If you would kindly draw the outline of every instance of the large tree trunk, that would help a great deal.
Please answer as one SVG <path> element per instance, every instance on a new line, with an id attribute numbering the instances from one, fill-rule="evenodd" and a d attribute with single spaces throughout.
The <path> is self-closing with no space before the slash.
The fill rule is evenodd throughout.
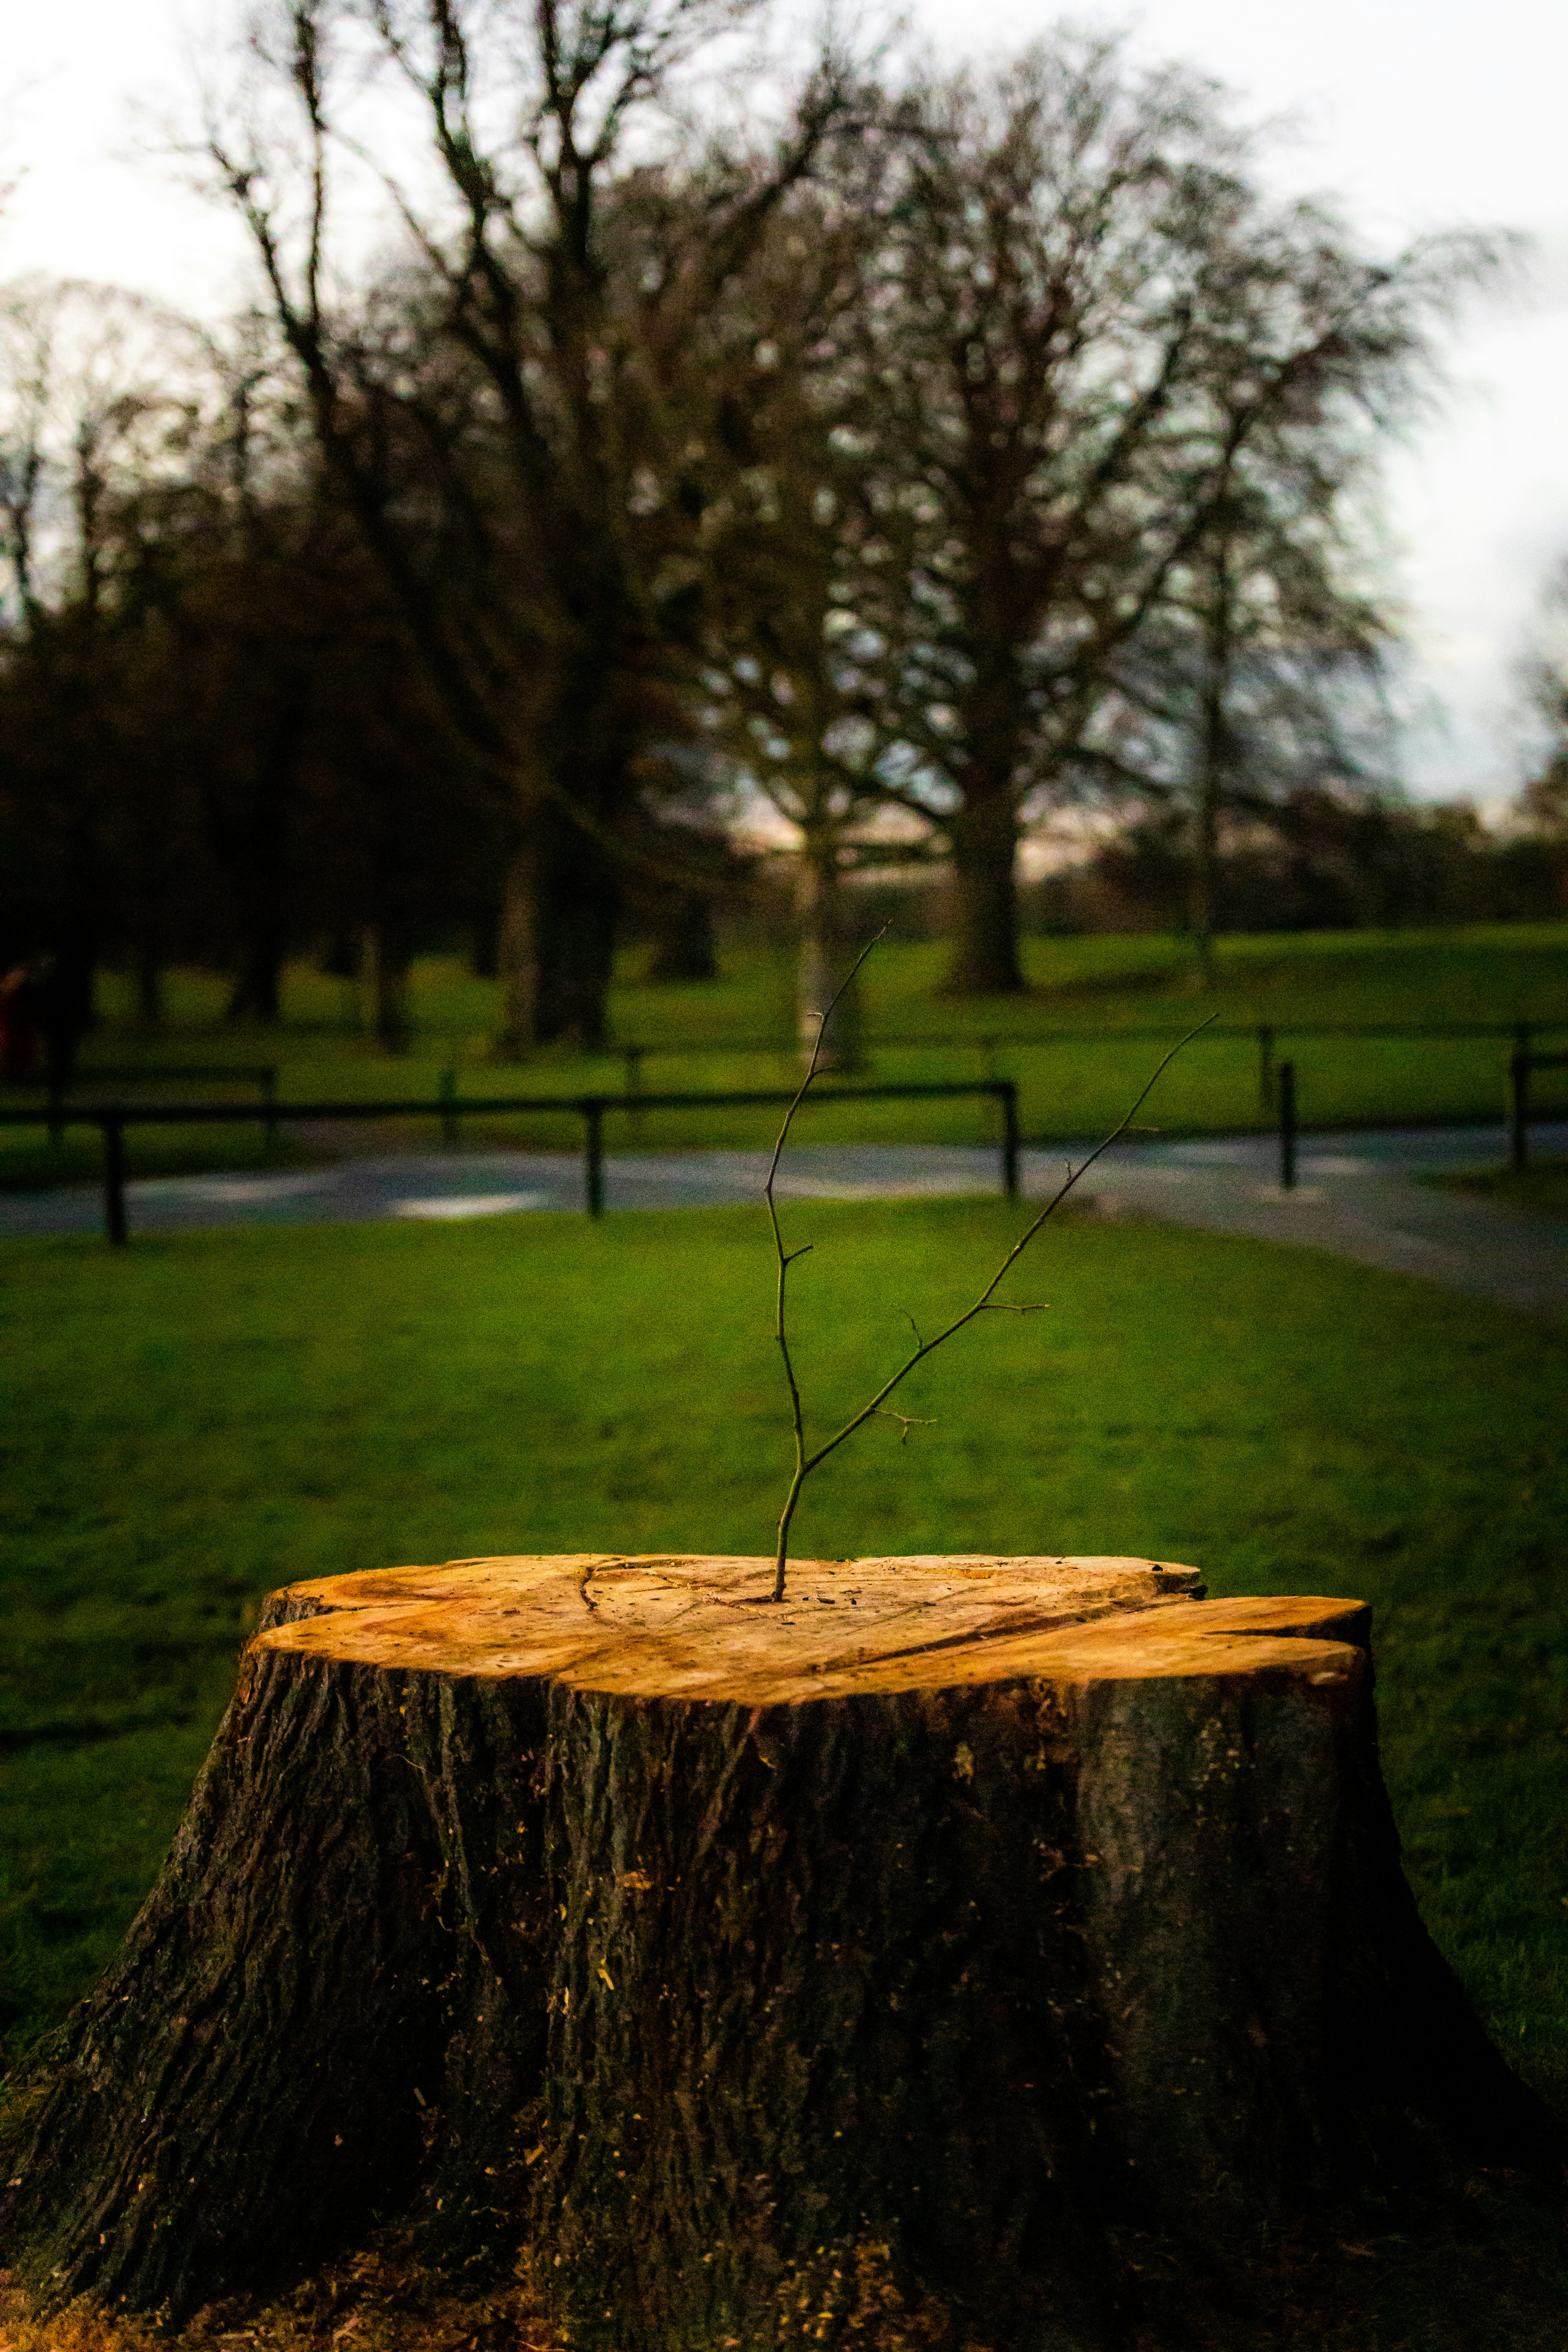
<path id="1" fill-rule="evenodd" d="M 613 852 L 606 843 L 574 824 L 559 805 L 546 801 L 530 815 L 528 838 L 512 860 L 506 877 L 499 942 L 502 1003 L 501 1052 L 514 1054 L 559 1040 L 573 1040 L 588 1048 L 604 1044 L 607 1032 L 607 1003 L 620 900 L 620 880 Z"/>
<path id="2" fill-rule="evenodd" d="M 216 848 L 229 875 L 240 942 L 238 968 L 225 1011 L 225 1022 L 274 1024 L 279 1019 L 281 979 L 293 909 L 293 844 L 295 785 L 308 722 L 308 688 L 300 677 L 287 674 L 280 682 L 279 702 L 262 731 L 253 767 L 239 781 L 240 806 L 231 822 L 217 824 Z"/>
<path id="3" fill-rule="evenodd" d="M 710 889 L 698 887 L 683 888 L 678 886 L 670 891 L 658 930 L 657 946 L 647 973 L 651 981 L 683 982 L 709 982 L 719 978 L 714 898 Z"/>
<path id="4" fill-rule="evenodd" d="M 1217 840 L 1220 803 L 1229 762 L 1229 700 L 1233 648 L 1233 594 L 1228 542 L 1222 531 L 1207 566 L 1207 603 L 1203 624 L 1203 663 L 1194 755 L 1195 774 L 1192 813 L 1188 917 L 1195 954 L 1194 984 L 1207 992 L 1214 987 Z"/>
<path id="5" fill-rule="evenodd" d="M 863 1003 L 858 973 L 846 983 L 846 926 L 837 851 L 834 839 L 808 836 L 803 844 L 796 876 L 796 902 L 799 933 L 797 976 L 797 1039 L 803 1066 L 809 1066 L 815 1054 L 816 1068 L 850 1075 L 865 1067 Z M 824 1031 L 824 1023 L 837 993 L 839 997 Z"/>
<path id="6" fill-rule="evenodd" d="M 134 963 L 139 1022 L 142 1028 L 155 1032 L 162 1030 L 164 1019 L 163 956 L 161 941 L 149 931 L 143 931 L 139 938 L 134 955 Z"/>
<path id="7" fill-rule="evenodd" d="M 61 926 L 53 936 L 49 950 L 40 961 L 34 995 L 37 1021 L 44 1038 L 47 1076 L 51 1094 L 65 1091 L 71 1085 L 80 1042 L 96 1025 L 95 989 L 98 956 L 98 942 L 89 925 L 80 922 Z"/>
<path id="8" fill-rule="evenodd" d="M 409 1050 L 412 1034 L 409 992 L 410 953 L 406 931 L 397 923 L 385 920 L 365 926 L 359 968 L 368 993 L 371 1032 L 383 1050 L 390 1055 L 404 1055 Z"/>
<path id="9" fill-rule="evenodd" d="M 258 916 L 251 922 L 242 944 L 240 961 L 224 1010 L 224 1022 L 236 1024 L 250 1022 L 272 1025 L 279 1019 L 281 980 L 285 957 L 282 934 Z"/>
<path id="10" fill-rule="evenodd" d="M 954 995 L 1024 993 L 1027 985 L 1019 959 L 1018 918 L 1016 873 L 1017 830 L 1010 777 L 1000 772 L 994 780 L 971 782 L 963 804 L 949 824 L 952 858 L 952 929 L 951 956 L 944 988 Z"/>
<path id="11" fill-rule="evenodd" d="M 588 1556 L 474 1561 L 323 1580 L 274 1597 L 163 1873 L 110 1974 L 46 2052 L 26 2145 L 5 2166 L 5 2256 L 57 2305 L 81 2292 L 178 2317 L 221 2293 L 282 2281 L 388 2212 L 417 2211 L 429 2260 L 472 2270 L 521 2256 L 574 2347 L 661 2352 L 869 2343 L 903 2311 L 928 2346 L 1033 2352 L 1108 2341 L 1118 2224 L 1165 2231 L 1212 2251 L 1370 2184 L 1383 2193 L 1460 2151 L 1512 2165 L 1546 2160 L 1553 2144 L 1544 2115 L 1493 2052 L 1415 1916 L 1377 1765 L 1364 1607 L 1328 1599 L 1204 1601 L 1192 1570 L 1126 1559 L 916 1559 L 795 1563 L 785 1604 L 767 1606 L 771 1561 Z"/>

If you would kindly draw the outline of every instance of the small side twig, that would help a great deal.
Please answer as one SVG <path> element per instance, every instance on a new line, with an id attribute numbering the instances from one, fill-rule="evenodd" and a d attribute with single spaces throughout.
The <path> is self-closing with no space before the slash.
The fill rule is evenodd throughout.
<path id="1" fill-rule="evenodd" d="M 909 1432 L 911 1426 L 922 1426 L 936 1425 L 935 1417 L 909 1416 L 892 1409 L 879 1408 L 879 1416 L 899 1422 L 901 1425 L 900 1445 L 907 1444 Z"/>
<path id="2" fill-rule="evenodd" d="M 816 1074 L 823 1034 L 833 1010 L 883 934 L 880 930 L 862 950 L 821 1019 L 816 1047 L 801 1086 L 786 1111 L 775 1145 L 764 1189 L 778 1260 L 775 1336 L 783 1357 L 790 1395 L 795 1458 L 794 1473 L 778 1525 L 774 1580 L 768 1599 L 776 1604 L 784 1599 L 789 1529 L 804 1484 L 810 1473 L 870 1418 L 883 1413 L 888 1400 L 918 1364 L 985 1311 L 1025 1313 L 1041 1311 L 1040 1306 L 995 1301 L 994 1293 L 1037 1233 L 1090 1167 L 1131 1128 L 1141 1108 L 1174 1057 L 1218 1015 L 1212 1014 L 1195 1025 L 1163 1055 L 1126 1114 L 1076 1169 L 1072 1168 L 1008 1253 L 974 1303 L 929 1340 L 922 1339 L 910 1317 L 916 1348 L 866 1403 L 821 1445 L 808 1451 L 805 1438 L 803 1405 L 788 1343 L 785 1321 L 785 1285 L 788 1266 L 805 1251 L 785 1252 L 776 1208 L 774 1187 L 782 1154 L 797 1110 Z M 905 1424 L 900 1444 L 916 1419 L 894 1413 Z"/>

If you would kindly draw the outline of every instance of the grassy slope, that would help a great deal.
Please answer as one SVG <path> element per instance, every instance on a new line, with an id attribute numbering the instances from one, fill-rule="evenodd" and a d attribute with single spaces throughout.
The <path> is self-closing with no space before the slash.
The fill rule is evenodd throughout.
<path id="1" fill-rule="evenodd" d="M 939 944 L 883 947 L 866 973 L 872 1077 L 884 1081 L 1014 1076 L 1027 1133 L 1073 1137 L 1110 1126 L 1159 1050 L 1127 1032 L 1186 1024 L 1213 1011 L 1223 1024 L 1274 1024 L 1298 1065 L 1301 1115 L 1306 1123 L 1501 1115 L 1508 1041 L 1291 1039 L 1285 1024 L 1538 1023 L 1568 1034 L 1568 926 L 1536 924 L 1443 932 L 1307 934 L 1225 940 L 1213 995 L 1194 995 L 1190 962 L 1179 940 L 1140 936 L 1025 942 L 1032 993 L 1024 999 L 952 1001 L 939 993 L 945 950 Z M 359 1037 L 354 988 L 300 966 L 289 973 L 283 1022 L 274 1032 L 223 1033 L 222 982 L 210 975 L 175 975 L 168 1034 L 146 1040 L 132 1029 L 126 987 L 111 976 L 102 990 L 105 1024 L 88 1050 L 89 1062 L 277 1059 L 288 1095 L 433 1097 L 441 1068 L 458 1066 L 466 1091 L 617 1092 L 626 1081 L 623 1058 L 544 1053 L 519 1069 L 486 1063 L 496 992 L 449 960 L 427 959 L 415 969 L 415 1051 L 391 1062 Z M 734 948 L 717 983 L 654 986 L 637 978 L 644 952 L 625 957 L 611 1003 L 613 1036 L 648 1046 L 642 1085 L 664 1089 L 776 1087 L 790 1076 L 791 974 L 787 956 L 763 949 Z M 1268 1123 L 1258 1097 L 1257 1045 L 1251 1038 L 1208 1038 L 1194 1048 L 1167 1079 L 1159 1116 L 1167 1126 L 1197 1130 Z M 813 1135 L 973 1142 L 991 1136 L 992 1107 L 965 1103 L 814 1111 Z M 134 1135 L 132 1161 L 145 1171 L 261 1163 L 259 1134 L 232 1129 Z M 613 1120 L 609 1145 L 757 1144 L 766 1136 L 765 1114 L 647 1114 L 635 1134 Z M 80 1130 L 53 1155 L 36 1134 L 0 1129 L 0 1186 L 89 1179 L 97 1168 L 96 1139 Z M 489 1127 L 472 1138 L 576 1149 L 577 1120 L 538 1118 Z M 1568 1100 L 1568 1078 L 1543 1073 L 1536 1090 L 1543 1116 Z M 1047 1042 L 1047 1031 L 1088 1028 L 1089 1039 Z"/>

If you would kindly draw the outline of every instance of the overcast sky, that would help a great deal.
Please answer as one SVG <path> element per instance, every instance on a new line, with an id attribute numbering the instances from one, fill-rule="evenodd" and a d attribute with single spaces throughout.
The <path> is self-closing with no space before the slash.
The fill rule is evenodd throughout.
<path id="1" fill-rule="evenodd" d="M 1527 292 L 1473 304 L 1445 346 L 1450 383 L 1440 416 L 1392 453 L 1388 471 L 1393 551 L 1409 648 L 1405 774 L 1413 792 L 1501 803 L 1514 788 L 1530 749 L 1512 671 L 1531 628 L 1542 582 L 1568 548 L 1568 7 L 1558 0 L 1148 0 L 1140 10 L 1074 7 L 1074 22 L 1124 26 L 1145 55 L 1183 59 L 1232 86 L 1247 114 L 1288 121 L 1270 148 L 1270 171 L 1281 188 L 1338 194 L 1363 239 L 1391 248 L 1430 228 L 1498 225 L 1531 231 L 1540 247 Z M 0 278 L 37 270 L 126 284 L 197 314 L 228 308 L 245 286 L 246 257 L 231 224 L 136 156 L 132 103 L 168 107 L 187 91 L 190 41 L 237 14 L 209 0 L 61 0 L 10 16 L 0 78 L 0 177 L 16 183 L 0 221 Z M 910 14 L 947 55 L 982 54 L 1020 45 L 1052 17 L 1016 0 L 921 0 Z"/>

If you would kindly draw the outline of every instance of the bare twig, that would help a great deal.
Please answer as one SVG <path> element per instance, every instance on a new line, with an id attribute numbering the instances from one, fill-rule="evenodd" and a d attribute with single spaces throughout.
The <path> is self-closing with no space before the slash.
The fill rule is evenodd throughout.
<path id="1" fill-rule="evenodd" d="M 889 1408 L 879 1408 L 879 1417 L 885 1417 L 901 1423 L 900 1446 L 907 1444 L 910 1427 L 919 1425 L 936 1425 L 935 1417 L 921 1417 L 906 1415 Z"/>
<path id="2" fill-rule="evenodd" d="M 785 1277 L 788 1266 L 804 1250 L 785 1254 L 774 1199 L 774 1185 L 782 1153 L 796 1112 L 816 1075 L 826 1020 L 883 932 L 865 946 L 822 1018 L 811 1063 L 781 1127 L 764 1188 L 779 1264 L 775 1335 L 783 1355 L 791 1400 L 796 1464 L 779 1523 L 774 1580 L 769 1600 L 779 1603 L 784 1597 L 789 1528 L 805 1477 L 870 1418 L 883 1413 L 889 1398 L 919 1363 L 984 1311 L 1026 1313 L 1043 1311 L 1040 1306 L 995 1301 L 994 1293 L 1037 1234 L 1093 1163 L 1131 1128 L 1137 1113 L 1171 1062 L 1217 1014 L 1199 1023 L 1164 1054 L 1125 1116 L 1075 1170 L 1068 1164 L 1067 1176 L 1009 1251 L 976 1301 L 929 1340 L 921 1340 L 915 1326 L 916 1348 L 868 1402 L 821 1445 L 808 1452 L 805 1437 L 803 1407 L 785 1329 Z M 894 1413 L 904 1423 L 903 1443 L 915 1418 Z"/>
<path id="3" fill-rule="evenodd" d="M 808 1067 L 780 1129 L 764 1188 L 778 1262 L 775 1335 L 781 1352 L 790 1395 L 795 1456 L 795 1474 L 779 1524 L 774 1587 L 770 1598 L 782 1601 L 789 1525 L 804 1482 L 814 1464 L 806 1460 L 802 1402 L 788 1343 L 785 1322 L 785 1293 L 788 1266 L 814 1245 L 785 1254 L 773 1193 L 780 1159 L 796 1112 L 816 1073 L 829 1018 L 872 950 L 886 933 L 886 925 L 868 941 L 819 1019 L 817 1034 Z"/>

